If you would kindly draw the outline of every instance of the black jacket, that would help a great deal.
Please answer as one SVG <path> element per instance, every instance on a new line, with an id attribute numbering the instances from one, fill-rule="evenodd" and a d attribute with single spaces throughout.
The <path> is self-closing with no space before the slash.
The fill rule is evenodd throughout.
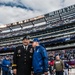
<path id="1" fill-rule="evenodd" d="M 22 46 L 18 46 L 15 51 L 14 53 L 13 62 L 12 68 L 15 69 L 17 69 L 17 75 L 31 75 L 32 66 L 32 62 L 33 50 L 32 46 L 28 46 L 27 50 L 24 49 L 23 44 Z"/>

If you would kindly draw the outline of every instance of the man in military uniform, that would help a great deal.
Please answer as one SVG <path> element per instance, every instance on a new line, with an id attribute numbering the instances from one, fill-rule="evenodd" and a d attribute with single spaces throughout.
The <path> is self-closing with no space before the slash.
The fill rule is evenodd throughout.
<path id="1" fill-rule="evenodd" d="M 27 37 L 25 36 L 22 41 L 23 45 L 22 46 L 18 46 L 15 51 L 14 53 L 13 62 L 13 66 L 12 64 L 13 68 L 13 71 L 14 75 L 31 75 L 32 65 L 32 60 L 33 50 L 32 46 L 28 45 L 30 44 L 30 41 L 28 35 Z"/>

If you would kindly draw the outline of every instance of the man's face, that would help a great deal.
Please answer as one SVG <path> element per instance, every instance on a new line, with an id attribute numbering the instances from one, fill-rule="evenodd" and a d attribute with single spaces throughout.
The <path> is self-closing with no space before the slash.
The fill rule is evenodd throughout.
<path id="1" fill-rule="evenodd" d="M 60 56 L 58 56 L 60 55 L 56 56 L 56 60 L 60 60 Z"/>
<path id="2" fill-rule="evenodd" d="M 6 57 L 6 60 L 9 60 L 9 57 Z"/>
<path id="3" fill-rule="evenodd" d="M 25 39 L 22 41 L 23 45 L 27 46 L 28 44 L 29 46 L 30 40 L 29 39 Z"/>
<path id="4" fill-rule="evenodd" d="M 32 45 L 34 47 L 36 47 L 37 43 L 38 42 L 33 42 Z"/>

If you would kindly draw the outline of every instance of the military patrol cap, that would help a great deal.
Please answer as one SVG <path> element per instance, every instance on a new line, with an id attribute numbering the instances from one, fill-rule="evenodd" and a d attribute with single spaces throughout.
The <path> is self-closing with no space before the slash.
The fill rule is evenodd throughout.
<path id="1" fill-rule="evenodd" d="M 24 36 L 22 40 L 28 39 L 29 41 L 30 37 L 28 36 Z"/>

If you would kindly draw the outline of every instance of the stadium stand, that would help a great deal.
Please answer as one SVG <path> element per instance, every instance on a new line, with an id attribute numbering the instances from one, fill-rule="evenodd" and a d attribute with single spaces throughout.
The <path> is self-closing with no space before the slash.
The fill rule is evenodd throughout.
<path id="1" fill-rule="evenodd" d="M 38 16 L 34 18 L 29 19 L 18 22 L 13 23 L 4 25 L 3 29 L 1 26 L 0 31 L 0 52 L 13 52 L 15 49 L 15 47 L 22 44 L 22 40 L 21 42 L 23 36 L 28 35 L 31 37 L 31 40 L 36 37 L 40 39 L 41 44 L 44 44 L 46 47 L 48 51 L 55 50 L 60 50 L 65 49 L 74 48 L 75 42 L 75 15 L 74 17 L 75 13 L 75 5 L 74 5 L 58 10 L 44 15 Z"/>
<path id="2" fill-rule="evenodd" d="M 75 30 L 75 15 L 74 17 L 75 11 L 75 5 L 71 5 L 73 6 L 69 6 L 69 7 L 58 10 L 44 15 L 38 16 L 34 18 L 29 19 L 18 22 L 5 25 L 5 27 L 4 28 L 0 28 L 0 51 L 4 50 L 8 50 L 12 49 L 13 52 L 13 50 L 16 46 L 21 45 L 22 41 L 21 40 L 23 36 L 28 35 L 31 37 L 31 41 L 34 37 L 38 37 L 40 39 L 41 43 L 46 45 L 47 49 L 50 50 L 55 49 L 53 50 L 60 48 L 60 50 L 63 46 L 63 48 L 74 47 L 74 42 L 75 38 L 74 40 L 75 34 L 74 36 Z M 68 46 L 66 45 L 69 44 Z"/>

